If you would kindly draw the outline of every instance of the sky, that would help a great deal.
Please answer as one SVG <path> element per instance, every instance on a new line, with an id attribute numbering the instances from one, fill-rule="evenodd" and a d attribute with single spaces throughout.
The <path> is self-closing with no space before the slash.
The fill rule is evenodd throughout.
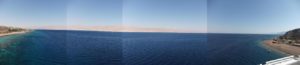
<path id="1" fill-rule="evenodd" d="M 0 25 L 12 26 L 23 27 L 29 27 L 52 26 L 128 26 L 135 27 L 154 28 L 186 30 L 201 32 L 206 32 L 206 0 L 0 0 Z"/>
<path id="2" fill-rule="evenodd" d="M 68 4 L 67 11 L 67 19 L 68 25 L 76 25 L 93 26 L 97 26 L 114 25 L 122 25 L 122 14 L 123 0 L 69 0 L 67 4 Z"/>
<path id="3" fill-rule="evenodd" d="M 81 26 L 122 26 L 141 27 L 150 28 L 173 29 L 194 31 L 207 33 L 257 33 L 264 34 L 275 33 L 279 33 L 283 32 L 300 27 L 300 0 L 0 0 L 0 25 L 23 27 L 48 26 L 74 26 L 72 25 Z"/>
<path id="4" fill-rule="evenodd" d="M 124 16 L 123 20 L 123 24 L 126 25 L 132 26 L 147 27 L 169 28 L 173 29 L 177 29 L 192 30 L 200 32 L 206 32 L 206 28 L 207 23 L 206 18 L 206 10 L 207 12 L 206 0 L 124 0 L 123 7 L 123 16 Z"/>
<path id="5" fill-rule="evenodd" d="M 54 25 L 66 25 L 66 8 L 67 2 L 63 0 L 1 0 L 0 3 L 0 25 L 15 26 L 21 27 L 32 26 Z"/>
<path id="6" fill-rule="evenodd" d="M 300 0 L 208 0 L 207 4 L 208 12 L 208 16 L 207 14 L 208 20 L 207 31 L 211 33 L 252 33 L 263 34 L 276 33 L 280 33 L 297 28 L 300 28 Z"/>
<path id="7" fill-rule="evenodd" d="M 2 25 L 15 26 L 31 27 L 50 26 L 57 26 L 76 25 L 88 26 L 107 25 L 120 25 L 122 21 L 122 0 L 2 0 L 0 4 L 0 22 Z"/>

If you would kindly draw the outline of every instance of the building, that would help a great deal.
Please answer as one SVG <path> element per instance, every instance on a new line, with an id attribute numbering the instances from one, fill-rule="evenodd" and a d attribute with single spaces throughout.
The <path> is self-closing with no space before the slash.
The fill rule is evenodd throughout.
<path id="1" fill-rule="evenodd" d="M 300 56 L 298 55 L 292 55 L 294 56 L 290 56 L 277 59 L 269 61 L 268 61 L 264 64 L 259 64 L 262 65 L 300 65 Z"/>

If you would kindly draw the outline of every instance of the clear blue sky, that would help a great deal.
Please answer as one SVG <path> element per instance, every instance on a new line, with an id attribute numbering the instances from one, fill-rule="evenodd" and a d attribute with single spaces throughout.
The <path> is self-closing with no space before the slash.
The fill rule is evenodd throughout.
<path id="1" fill-rule="evenodd" d="M 300 0 L 208 0 L 207 5 L 208 3 L 208 32 L 227 33 L 277 33 L 282 32 L 296 28 L 300 28 Z"/>
<path id="2" fill-rule="evenodd" d="M 0 25 L 21 26 L 27 27 L 34 26 L 51 26 L 62 25 L 60 26 L 67 25 L 87 25 L 93 26 L 116 25 L 121 25 L 142 27 L 159 28 L 185 29 L 206 32 L 206 0 L 1 0 L 0 5 Z"/>
<path id="3" fill-rule="evenodd" d="M 69 0 L 68 2 L 67 15 L 68 25 L 90 25 L 95 26 L 112 25 L 122 25 L 122 14 L 123 0 Z"/>
<path id="4" fill-rule="evenodd" d="M 75 25 L 107 25 L 120 24 L 122 21 L 122 0 L 3 0 L 0 4 L 0 21 L 2 25 L 24 26 L 56 26 Z"/>
<path id="5" fill-rule="evenodd" d="M 19 26 L 27 26 L 44 25 L 65 25 L 66 23 L 66 8 L 67 2 L 63 0 L 1 0 L 0 3 L 0 25 Z"/>
<path id="6" fill-rule="evenodd" d="M 123 23 L 123 24 L 128 25 L 135 26 L 154 27 L 165 28 L 182 29 L 199 31 L 204 32 L 206 31 L 206 22 L 207 24 L 206 17 L 206 10 L 207 12 L 206 0 L 124 0 L 123 13 L 124 18 Z"/>
<path id="7" fill-rule="evenodd" d="M 300 0 L 0 0 L 0 25 L 25 26 L 41 26 L 62 25 L 60 26 L 69 25 L 88 25 L 93 26 L 116 25 L 122 25 L 142 27 L 165 28 L 185 29 L 204 32 L 207 30 L 208 32 L 223 33 L 272 33 L 283 32 L 292 29 L 300 27 Z"/>

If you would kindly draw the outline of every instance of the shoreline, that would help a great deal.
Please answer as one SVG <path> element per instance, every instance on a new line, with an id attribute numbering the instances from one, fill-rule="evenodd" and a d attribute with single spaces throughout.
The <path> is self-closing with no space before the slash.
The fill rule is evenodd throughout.
<path id="1" fill-rule="evenodd" d="M 0 34 L 0 38 L 4 37 L 2 38 L 7 37 L 8 37 L 12 35 L 25 34 L 31 31 L 19 31 L 17 32 L 12 32 L 8 33 Z M 0 49 L 2 49 L 9 47 L 12 43 L 10 42 L 12 41 L 8 41 L 4 42 L 0 42 Z M 0 50 L 0 51 L 1 51 L 2 50 Z"/>
<path id="2" fill-rule="evenodd" d="M 9 36 L 10 35 L 23 34 L 29 32 L 27 31 L 21 31 L 17 32 L 13 32 L 1 34 L 0 33 L 0 37 Z"/>
<path id="3" fill-rule="evenodd" d="M 262 43 L 263 46 L 270 51 L 273 51 L 287 56 L 290 55 L 300 55 L 300 47 L 290 45 L 286 44 L 277 43 L 273 43 L 272 44 L 273 40 L 264 40 Z"/>

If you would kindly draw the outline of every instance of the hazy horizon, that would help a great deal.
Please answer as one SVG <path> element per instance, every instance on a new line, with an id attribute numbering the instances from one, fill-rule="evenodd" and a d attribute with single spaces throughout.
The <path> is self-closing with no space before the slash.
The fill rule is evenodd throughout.
<path id="1" fill-rule="evenodd" d="M 241 33 L 264 34 L 278 33 L 283 32 L 297 28 L 300 28 L 300 24 L 299 20 L 300 14 L 300 10 L 299 1 L 295 0 L 278 0 L 274 1 L 262 0 L 225 0 L 227 1 L 219 0 L 42 0 L 1 0 L 0 7 L 0 25 L 4 25 L 11 26 L 32 28 L 33 27 L 47 27 L 51 26 L 62 27 L 61 29 L 64 29 L 64 27 L 68 27 L 79 26 L 84 28 L 74 27 L 80 29 L 88 29 L 85 27 L 93 27 L 98 26 L 99 28 L 104 27 L 111 26 L 116 26 L 118 27 L 122 26 L 129 27 L 127 26 L 133 27 L 134 30 L 139 31 L 144 30 L 142 31 L 153 29 L 150 30 L 158 29 L 155 31 L 170 30 L 174 30 L 174 29 L 186 32 L 215 33 Z M 110 29 L 115 30 L 116 27 L 113 27 Z"/>
<path id="2" fill-rule="evenodd" d="M 1 0 L 0 7 L 0 21 L 1 25 L 2 25 L 31 28 L 38 27 L 47 27 L 51 26 L 62 27 L 61 29 L 64 29 L 64 27 L 83 26 L 92 27 L 99 26 L 97 27 L 114 26 L 131 26 L 136 29 L 143 29 L 147 30 L 151 27 L 151 31 L 163 32 L 167 30 L 190 30 L 185 32 L 206 32 L 206 19 L 205 21 L 206 13 L 206 0 L 47 0 L 43 1 L 39 0 Z M 74 27 L 80 29 L 86 29 L 86 27 L 80 28 Z M 140 31 L 142 30 L 135 30 Z"/>

